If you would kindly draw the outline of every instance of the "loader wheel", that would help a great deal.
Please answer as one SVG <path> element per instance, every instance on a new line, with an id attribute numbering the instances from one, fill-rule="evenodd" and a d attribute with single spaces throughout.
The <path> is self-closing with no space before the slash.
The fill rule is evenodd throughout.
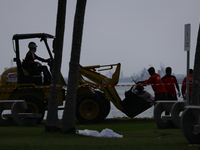
<path id="1" fill-rule="evenodd" d="M 106 98 L 104 97 L 106 96 L 102 95 L 104 94 L 98 91 L 94 92 L 97 94 L 104 100 L 105 104 L 105 108 L 106 108 L 103 118 L 104 119 L 107 117 L 110 111 L 111 107 L 110 101 Z"/>
<path id="2" fill-rule="evenodd" d="M 33 96 L 25 96 L 18 99 L 23 100 L 25 100 L 27 104 L 28 107 L 29 108 L 22 112 L 29 113 L 35 113 L 42 114 L 42 117 L 37 119 L 37 122 L 38 124 L 41 123 L 41 122 L 43 119 L 45 111 L 45 107 L 44 102 Z"/>
<path id="3" fill-rule="evenodd" d="M 92 93 L 87 93 L 89 94 L 84 94 L 84 95 L 77 99 L 76 108 L 76 117 L 79 122 L 84 123 L 96 123 L 102 121 L 104 118 L 105 120 L 106 106 L 104 99 L 102 99 L 99 95 Z"/>
<path id="4" fill-rule="evenodd" d="M 102 114 L 102 120 L 103 120 L 107 117 L 110 112 L 110 101 L 108 99 L 104 98 L 103 99 L 105 103 L 105 111 L 103 116 Z"/>

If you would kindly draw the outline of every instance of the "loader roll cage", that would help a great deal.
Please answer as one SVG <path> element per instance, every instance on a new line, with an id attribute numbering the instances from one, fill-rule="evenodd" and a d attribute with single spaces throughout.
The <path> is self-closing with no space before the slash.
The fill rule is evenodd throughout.
<path id="1" fill-rule="evenodd" d="M 14 62 L 15 60 L 17 64 L 18 80 L 18 83 L 23 83 L 25 78 L 27 77 L 24 74 L 21 60 L 20 59 L 19 41 L 20 40 L 36 38 L 38 38 L 41 40 L 39 41 L 44 41 L 46 48 L 51 59 L 53 60 L 53 57 L 47 41 L 47 39 L 53 39 L 54 41 L 55 37 L 54 36 L 46 33 L 32 33 L 28 34 L 15 34 L 12 39 L 13 41 L 13 47 L 16 54 L 16 58 L 14 58 Z"/>

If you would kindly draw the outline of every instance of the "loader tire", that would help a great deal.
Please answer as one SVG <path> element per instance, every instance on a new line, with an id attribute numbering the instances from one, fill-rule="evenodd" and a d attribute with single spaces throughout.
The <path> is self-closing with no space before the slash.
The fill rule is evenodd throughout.
<path id="1" fill-rule="evenodd" d="M 43 119 L 45 112 L 45 106 L 44 102 L 33 96 L 26 96 L 19 98 L 21 100 L 25 100 L 27 104 L 28 107 L 29 108 L 22 112 L 29 113 L 37 113 L 42 115 L 42 117 L 37 119 L 37 124 L 41 123 L 41 122 Z"/>
<path id="2" fill-rule="evenodd" d="M 104 120 L 106 117 L 107 117 L 110 112 L 111 106 L 110 101 L 103 95 L 104 94 L 98 91 L 94 92 L 99 95 L 104 101 L 105 102 L 105 106 L 106 110 L 105 111 L 104 116 L 102 116 Z"/>
<path id="3" fill-rule="evenodd" d="M 103 117 L 102 115 L 102 120 L 103 120 L 107 117 L 110 112 L 110 101 L 108 99 L 104 98 L 105 106 L 105 111 Z"/>
<path id="4" fill-rule="evenodd" d="M 101 121 L 105 119 L 105 115 L 107 112 L 106 104 L 104 99 L 99 96 L 98 94 L 92 93 L 87 93 L 89 94 L 84 94 L 84 95 L 77 99 L 76 106 L 76 119 L 81 123 L 96 123 Z"/>

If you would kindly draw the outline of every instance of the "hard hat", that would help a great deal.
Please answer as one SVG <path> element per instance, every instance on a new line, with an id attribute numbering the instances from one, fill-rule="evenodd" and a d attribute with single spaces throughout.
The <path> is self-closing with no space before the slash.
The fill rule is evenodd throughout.
<path id="1" fill-rule="evenodd" d="M 32 42 L 31 41 L 28 45 L 29 48 L 36 48 L 37 47 L 36 43 Z"/>

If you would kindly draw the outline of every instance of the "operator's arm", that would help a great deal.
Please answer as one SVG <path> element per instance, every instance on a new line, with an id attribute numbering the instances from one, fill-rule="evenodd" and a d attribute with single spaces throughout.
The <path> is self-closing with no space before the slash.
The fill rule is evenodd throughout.
<path id="1" fill-rule="evenodd" d="M 48 62 L 48 60 L 40 57 L 35 54 L 35 59 L 36 59 L 43 62 Z"/>

